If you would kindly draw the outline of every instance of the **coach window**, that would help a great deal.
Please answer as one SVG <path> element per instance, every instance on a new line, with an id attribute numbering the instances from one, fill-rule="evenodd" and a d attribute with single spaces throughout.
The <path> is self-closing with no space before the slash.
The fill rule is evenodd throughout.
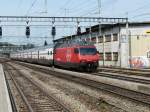
<path id="1" fill-rule="evenodd" d="M 118 41 L 118 34 L 113 34 L 113 41 Z"/>
<path id="2" fill-rule="evenodd" d="M 105 55 L 105 60 L 107 61 L 111 61 L 112 59 L 112 57 L 111 52 L 106 52 Z"/>
<path id="3" fill-rule="evenodd" d="M 50 51 L 50 54 L 53 55 L 53 53 L 54 52 Z"/>
<path id="4" fill-rule="evenodd" d="M 111 35 L 105 35 L 105 42 L 111 42 Z"/>
<path id="5" fill-rule="evenodd" d="M 113 52 L 113 61 L 118 61 L 118 52 Z"/>
<path id="6" fill-rule="evenodd" d="M 103 36 L 99 36 L 98 38 L 98 42 L 101 43 L 103 43 L 103 38 L 104 40 Z"/>
<path id="7" fill-rule="evenodd" d="M 78 48 L 75 48 L 74 51 L 75 54 L 78 54 L 79 52 Z"/>
<path id="8" fill-rule="evenodd" d="M 52 55 L 52 51 L 48 51 L 48 55 Z"/>

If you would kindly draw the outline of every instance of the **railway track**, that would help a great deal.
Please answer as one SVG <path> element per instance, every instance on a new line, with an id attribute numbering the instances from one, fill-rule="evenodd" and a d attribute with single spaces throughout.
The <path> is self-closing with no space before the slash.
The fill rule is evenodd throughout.
<path id="1" fill-rule="evenodd" d="M 150 106 L 150 95 L 142 93 L 132 90 L 125 89 L 117 86 L 112 85 L 99 82 L 86 78 L 71 74 L 68 74 L 55 71 L 51 71 L 50 69 L 44 68 L 43 67 L 41 68 L 37 66 L 31 65 L 32 64 L 19 63 L 19 64 L 28 68 L 33 69 L 37 71 L 52 75 L 56 76 L 57 77 L 66 79 L 70 81 L 75 81 L 73 82 L 79 83 L 83 85 L 91 87 L 97 89 L 102 90 L 106 92 L 120 96 L 131 100 L 135 102 L 141 103 L 146 105 Z"/>
<path id="2" fill-rule="evenodd" d="M 60 102 L 48 93 L 39 85 L 35 82 L 22 74 L 21 72 L 11 65 L 9 65 L 5 65 L 6 70 L 4 71 L 7 72 L 9 74 L 17 89 L 26 105 L 23 109 L 22 107 L 22 112 L 56 112 L 54 111 L 61 112 L 70 112 L 72 111 L 65 107 L 67 107 L 67 106 Z M 8 67 L 8 66 L 9 66 L 9 70 Z M 26 107 L 28 108 L 25 108 Z"/>
<path id="3" fill-rule="evenodd" d="M 100 72 L 98 73 L 94 73 L 91 75 L 95 75 L 105 77 L 116 79 L 127 81 L 139 83 L 144 84 L 150 84 L 150 79 L 141 78 L 133 77 L 125 75 L 121 75 L 114 73 L 104 72 Z"/>
<path id="4" fill-rule="evenodd" d="M 137 71 L 150 72 L 150 68 L 144 68 L 146 69 L 142 68 L 144 69 L 140 68 L 126 68 L 114 67 L 108 67 L 100 66 L 99 69 L 119 69 L 124 70 Z"/>
<path id="5" fill-rule="evenodd" d="M 123 68 L 117 68 L 113 67 L 115 68 L 104 67 L 100 67 L 99 69 L 98 67 L 98 72 L 104 72 L 117 73 L 128 75 L 135 75 L 147 77 L 150 77 L 150 69 L 137 69 Z"/>

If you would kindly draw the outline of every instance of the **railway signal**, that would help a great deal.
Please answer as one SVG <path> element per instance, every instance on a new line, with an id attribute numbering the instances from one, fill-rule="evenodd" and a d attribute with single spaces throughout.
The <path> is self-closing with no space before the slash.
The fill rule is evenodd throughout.
<path id="1" fill-rule="evenodd" d="M 30 35 L 30 27 L 28 25 L 26 28 L 26 36 L 29 37 Z"/>
<path id="2" fill-rule="evenodd" d="M 56 35 L 56 30 L 55 26 L 52 26 L 52 28 L 51 35 L 54 36 Z"/>
<path id="3" fill-rule="evenodd" d="M 77 35 L 80 35 L 81 33 L 81 27 L 78 26 L 77 31 Z"/>
<path id="4" fill-rule="evenodd" d="M 0 27 L 0 36 L 2 36 L 2 27 Z"/>
<path id="5" fill-rule="evenodd" d="M 54 46 L 55 42 L 54 44 L 54 40 L 56 33 L 56 28 L 54 24 L 54 20 L 52 23 L 52 27 L 51 34 L 53 38 L 53 48 Z M 52 61 L 53 65 L 53 69 L 54 67 L 54 47 L 53 50 L 53 63 Z"/>
<path id="6" fill-rule="evenodd" d="M 29 21 L 25 22 L 27 23 L 26 30 L 26 32 L 25 33 L 27 38 L 29 38 L 30 34 L 30 26 L 28 25 Z"/>
<path id="7" fill-rule="evenodd" d="M 81 28 L 79 24 L 79 22 L 77 22 L 77 35 L 80 35 L 81 33 Z"/>

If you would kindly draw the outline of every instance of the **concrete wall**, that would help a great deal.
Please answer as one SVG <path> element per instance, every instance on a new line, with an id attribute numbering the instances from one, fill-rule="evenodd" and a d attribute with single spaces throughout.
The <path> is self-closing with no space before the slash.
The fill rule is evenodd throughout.
<path id="1" fill-rule="evenodd" d="M 130 65 L 133 57 L 134 61 L 136 56 L 139 59 L 139 57 L 143 58 L 139 60 L 144 60 L 142 63 L 144 63 L 144 67 L 149 66 L 147 61 L 149 60 L 147 57 L 147 52 L 149 52 L 150 50 L 150 35 L 146 34 L 146 31 L 150 30 L 150 27 L 145 26 L 137 27 L 131 27 L 129 26 L 128 30 L 124 27 L 121 27 L 119 30 L 119 27 L 107 30 L 104 32 L 102 32 L 102 36 L 104 37 L 104 43 L 96 43 L 95 45 L 100 53 L 103 53 L 104 50 L 104 63 L 103 60 L 100 60 L 99 63 L 100 65 L 109 66 L 114 66 L 127 67 L 131 67 Z M 112 52 L 110 53 L 117 52 L 118 52 L 118 61 L 113 61 L 113 59 L 109 61 L 105 59 L 105 53 L 108 52 Z M 105 35 L 111 34 L 111 38 L 112 38 L 115 33 L 119 34 L 118 35 L 118 41 L 114 41 L 111 39 L 111 42 L 105 42 Z M 127 34 L 126 36 L 127 30 L 129 35 L 127 37 Z M 140 66 L 142 67 L 141 64 Z M 98 36 L 97 37 L 98 39 Z M 113 55 L 112 57 L 113 58 Z"/>
<path id="2" fill-rule="evenodd" d="M 144 67 L 148 67 L 150 66 L 149 63 L 149 59 L 147 58 L 147 54 L 149 50 L 150 52 L 150 35 L 146 33 L 149 29 L 150 31 L 150 27 L 146 26 L 144 28 L 144 26 L 142 27 L 132 27 L 130 28 L 129 26 L 129 36 L 127 42 L 128 40 L 129 54 L 129 58 L 125 60 L 128 61 L 129 66 L 139 68 L 140 66 L 140 68 Z M 121 31 L 121 37 L 123 37 L 126 33 L 126 29 L 124 28 L 122 28 Z"/>

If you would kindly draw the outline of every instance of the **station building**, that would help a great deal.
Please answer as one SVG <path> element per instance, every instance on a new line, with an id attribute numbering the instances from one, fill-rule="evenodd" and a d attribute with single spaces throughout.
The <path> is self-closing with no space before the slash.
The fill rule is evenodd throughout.
<path id="1" fill-rule="evenodd" d="M 78 40 L 83 40 L 90 41 L 94 43 L 98 50 L 100 55 L 100 59 L 99 62 L 100 66 L 110 66 L 121 67 L 130 68 L 128 67 L 137 68 L 146 68 L 150 67 L 150 22 L 131 22 L 133 23 L 129 23 L 128 26 L 124 23 L 110 24 L 106 24 L 96 25 L 89 28 L 86 28 L 85 32 L 81 32 L 81 34 L 77 35 L 66 36 L 66 37 L 55 40 L 55 42 L 61 42 L 73 40 L 73 39 Z"/>

